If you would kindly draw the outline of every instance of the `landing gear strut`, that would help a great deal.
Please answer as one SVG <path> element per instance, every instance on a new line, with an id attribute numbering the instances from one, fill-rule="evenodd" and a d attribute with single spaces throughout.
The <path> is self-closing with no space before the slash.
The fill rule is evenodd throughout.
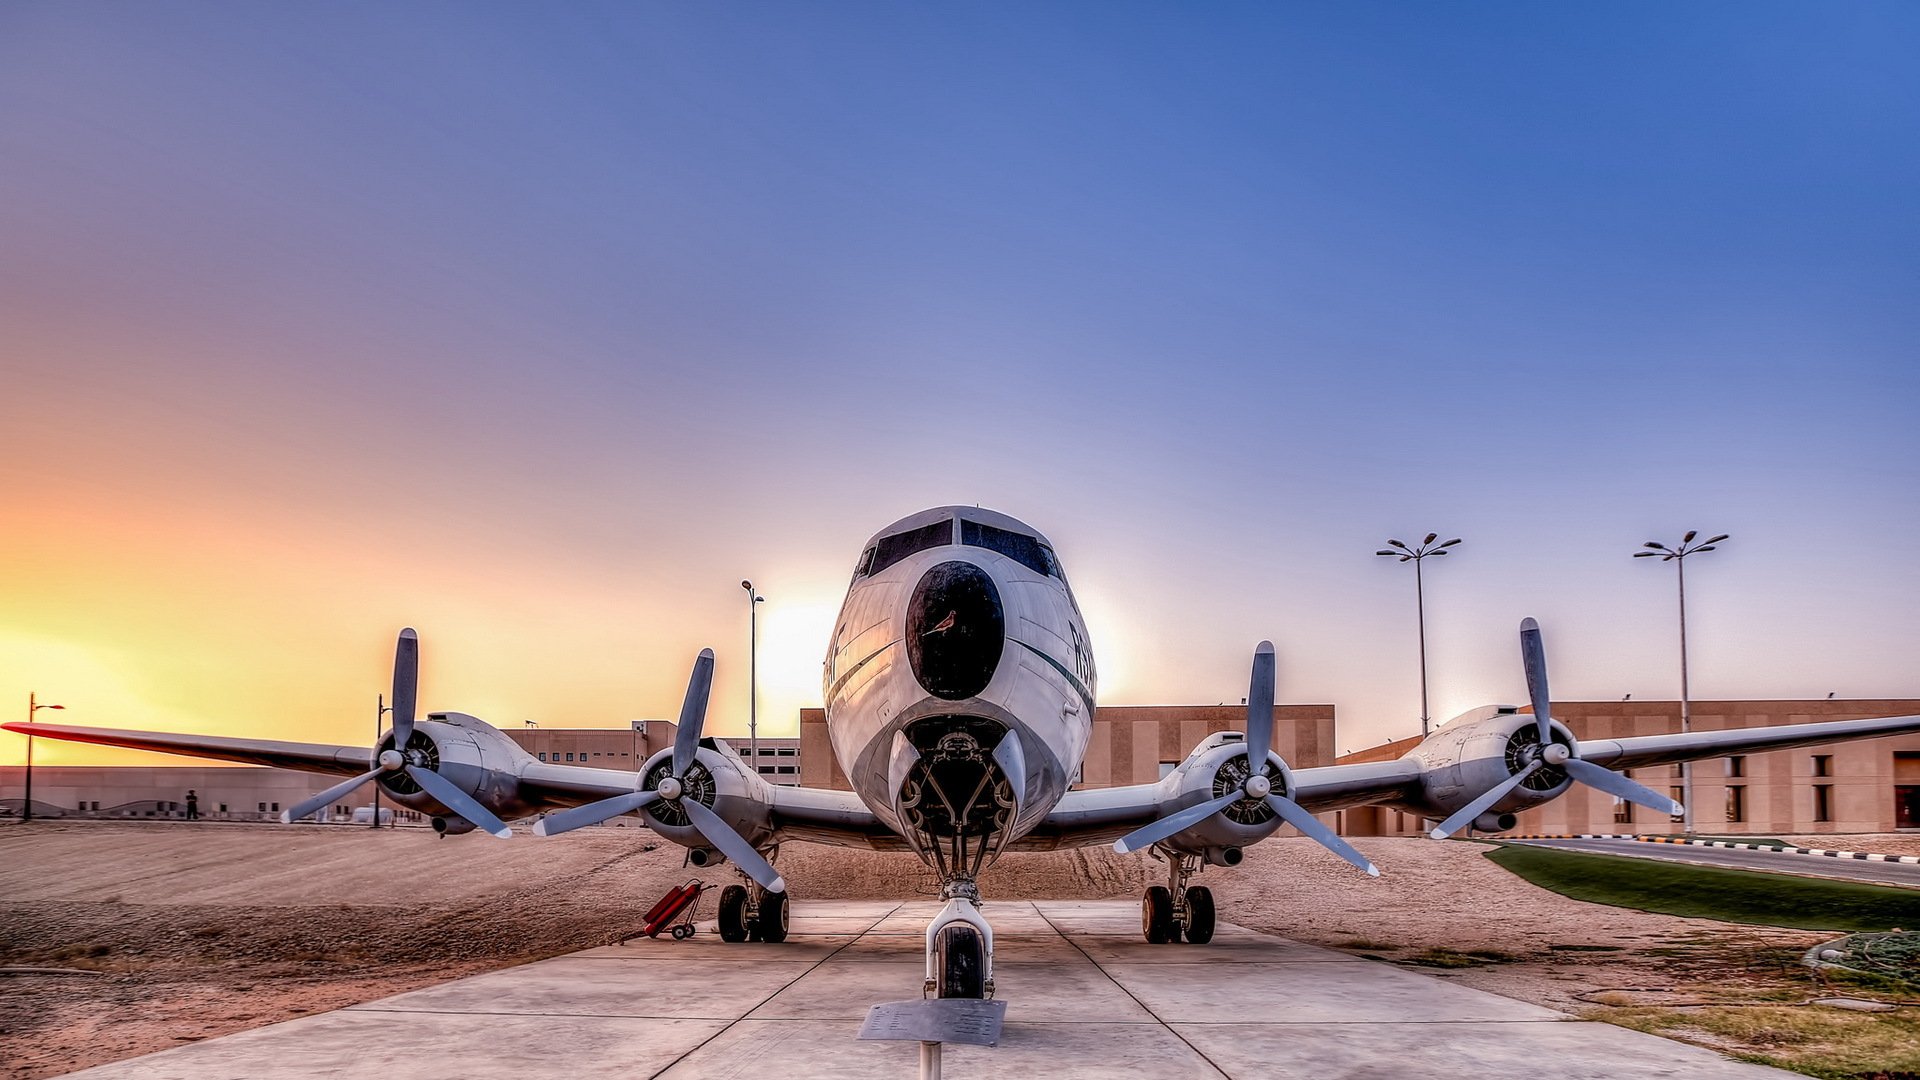
<path id="1" fill-rule="evenodd" d="M 757 941 L 776 943 L 786 940 L 789 928 L 788 894 L 784 892 L 771 892 L 756 883 L 745 885 L 736 884 L 725 887 L 720 894 L 717 919 L 717 927 L 722 940 L 730 942 Z"/>
<path id="2" fill-rule="evenodd" d="M 1199 870 L 1203 860 L 1198 856 L 1157 848 L 1156 852 L 1167 862 L 1169 874 L 1168 884 L 1151 886 L 1145 892 L 1142 903 L 1142 929 L 1146 942 L 1158 944 L 1184 940 L 1195 945 L 1211 941 L 1216 923 L 1216 911 L 1211 891 L 1206 886 L 1188 886 L 1188 879 Z"/>
<path id="3" fill-rule="evenodd" d="M 926 975 L 922 993 L 935 997 L 985 999 L 994 995 L 992 930 L 979 911 L 978 895 L 971 881 L 949 883 L 945 890 L 952 894 L 929 926 L 926 935 Z"/>

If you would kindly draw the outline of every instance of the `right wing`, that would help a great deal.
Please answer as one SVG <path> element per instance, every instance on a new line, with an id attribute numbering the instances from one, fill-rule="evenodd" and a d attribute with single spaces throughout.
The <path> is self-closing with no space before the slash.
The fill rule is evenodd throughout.
<path id="1" fill-rule="evenodd" d="M 188 734 L 98 728 L 40 723 L 6 723 L 0 728 L 29 736 L 134 749 L 337 775 L 357 775 L 371 769 L 371 752 L 368 748 Z"/>

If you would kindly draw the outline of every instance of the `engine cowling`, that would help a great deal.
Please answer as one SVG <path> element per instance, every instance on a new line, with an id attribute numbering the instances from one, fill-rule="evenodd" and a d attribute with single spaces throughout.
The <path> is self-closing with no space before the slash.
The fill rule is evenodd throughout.
<path id="1" fill-rule="evenodd" d="M 1250 770 L 1242 734 L 1225 731 L 1208 737 L 1161 782 L 1162 793 L 1156 798 L 1156 816 L 1163 816 L 1223 796 L 1246 782 Z M 1177 850 L 1201 856 L 1216 865 L 1237 865 L 1243 847 L 1268 837 L 1286 823 L 1265 801 L 1248 797 L 1230 804 L 1226 808 L 1164 841 Z M 1291 798 L 1294 787 L 1291 771 L 1278 754 L 1269 753 L 1265 771 L 1275 793 Z"/>
<path id="2" fill-rule="evenodd" d="M 1539 743 L 1536 717 L 1506 708 L 1496 708 L 1484 717 L 1469 716 L 1445 725 L 1410 754 L 1422 763 L 1421 798 L 1407 806 L 1411 810 L 1436 819 L 1444 819 L 1526 767 Z M 1517 824 L 1514 814 L 1557 798 L 1568 790 L 1572 782 L 1564 770 L 1549 765 L 1536 771 L 1473 822 L 1474 829 L 1487 832 L 1505 831 Z M 1556 721 L 1551 725 L 1555 741 L 1575 746 L 1572 733 Z"/>
<path id="3" fill-rule="evenodd" d="M 752 774 L 740 757 L 714 740 L 705 740 L 695 754 L 695 762 L 683 779 L 685 798 L 694 798 L 716 814 L 758 850 L 774 844 L 771 807 L 766 797 L 767 784 Z M 693 850 L 701 860 L 695 865 L 706 866 L 723 863 L 727 857 L 689 823 L 686 811 L 673 803 L 661 800 L 638 812 L 649 827 L 670 841 Z M 654 790 L 672 774 L 672 752 L 665 749 L 651 756 L 642 766 L 640 790 Z"/>
<path id="4" fill-rule="evenodd" d="M 405 750 L 410 758 L 444 778 L 500 818 L 507 821 L 530 814 L 536 807 L 521 796 L 516 768 L 524 752 L 505 735 L 478 718 L 463 713 L 434 713 L 415 723 Z M 378 778 L 382 794 L 401 804 L 433 817 L 435 830 L 449 836 L 472 831 L 475 825 L 429 794 L 406 772 L 389 772 Z M 389 732 L 373 752 L 376 759 L 381 751 L 395 749 L 393 733 Z"/>

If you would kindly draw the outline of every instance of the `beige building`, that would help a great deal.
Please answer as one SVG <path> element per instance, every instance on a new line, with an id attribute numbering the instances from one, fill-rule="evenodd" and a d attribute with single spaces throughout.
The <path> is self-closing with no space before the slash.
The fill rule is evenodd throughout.
<path id="1" fill-rule="evenodd" d="M 1695 762 L 1695 825 L 1698 832 L 1734 835 L 1873 832 L 1920 828 L 1920 734 Z M 336 778 L 271 769 L 203 766 L 118 768 L 45 766 L 34 769 L 35 815 L 50 817 L 183 818 L 186 790 L 197 790 L 201 815 L 212 820 L 275 820 L 281 810 L 330 785 Z M 1087 757 L 1076 787 L 1100 787 L 1153 782 L 1210 733 L 1244 728 L 1244 706 L 1105 706 L 1096 711 Z M 541 761 L 630 770 L 673 743 L 675 723 L 655 720 L 615 729 L 512 728 L 504 732 Z M 1693 727 L 1708 730 L 1920 713 L 1920 699 L 1694 702 Z M 1578 786 L 1554 802 L 1520 815 L 1519 832 L 1679 832 L 1680 823 Z M 801 710 L 799 738 L 760 738 L 758 768 L 769 782 L 846 789 L 848 784 L 831 751 L 822 709 Z M 1677 732 L 1678 702 L 1556 703 L 1554 715 L 1584 740 Z M 1275 749 L 1296 769 L 1334 763 L 1335 709 L 1329 705 L 1282 705 L 1276 710 Z M 1424 828 L 1418 816 L 1367 806 L 1323 816 L 1351 835 L 1414 835 Z M 0 767 L 0 816 L 19 816 L 23 769 Z M 1634 779 L 1682 798 L 1676 766 L 1634 770 Z M 1341 757 L 1341 763 L 1398 757 L 1418 740 L 1407 739 Z M 354 808 L 344 803 L 334 808 L 334 820 L 346 820 Z M 745 757 L 749 749 L 745 738 L 726 739 Z"/>

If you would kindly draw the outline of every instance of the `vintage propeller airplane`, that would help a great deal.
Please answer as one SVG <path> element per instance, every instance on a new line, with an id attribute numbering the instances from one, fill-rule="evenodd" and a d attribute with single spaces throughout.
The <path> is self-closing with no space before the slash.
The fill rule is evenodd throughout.
<path id="1" fill-rule="evenodd" d="M 419 640 L 410 628 L 399 637 L 393 686 L 394 728 L 373 748 L 36 724 L 3 725 L 22 734 L 351 776 L 291 809 L 284 819 L 298 820 L 372 781 L 397 802 L 432 814 L 438 831 L 511 836 L 506 820 L 550 810 L 532 829 L 547 837 L 630 813 L 688 851 L 695 866 L 732 862 L 750 883 L 723 889 L 717 925 L 725 940 L 783 941 L 788 928 L 787 887 L 772 863 L 790 840 L 911 851 L 937 872 L 946 902 L 927 927 L 926 991 L 943 997 L 981 997 L 993 994 L 993 936 L 981 909 L 977 878 L 1002 852 L 1112 843 L 1122 853 L 1151 848 L 1168 866 L 1168 883 L 1148 888 L 1142 902 L 1144 935 L 1151 942 L 1207 942 L 1216 924 L 1211 892 L 1189 880 L 1205 866 L 1235 866 L 1246 848 L 1289 824 L 1367 874 L 1378 874 L 1368 859 L 1313 815 L 1375 802 L 1441 821 L 1432 835 L 1511 829 L 1517 812 L 1555 799 L 1579 782 L 1664 813 L 1679 813 L 1678 804 L 1609 768 L 1625 769 L 1920 730 L 1920 717 L 1908 716 L 1581 742 L 1552 718 L 1544 648 L 1537 623 L 1522 622 L 1521 647 L 1533 711 L 1485 710 L 1444 726 L 1400 759 L 1293 770 L 1272 750 L 1275 655 L 1266 641 L 1254 651 L 1245 733 L 1213 733 L 1157 783 L 1069 791 L 1088 744 L 1097 678 L 1085 624 L 1053 548 L 1037 531 L 1006 515 L 971 507 L 940 507 L 909 516 L 880 531 L 863 547 L 828 649 L 823 690 L 833 751 L 853 790 L 776 787 L 765 782 L 724 741 L 702 735 L 715 660 L 708 649 L 694 663 L 674 745 L 631 772 L 539 762 L 485 721 L 454 711 L 415 716 Z"/>

